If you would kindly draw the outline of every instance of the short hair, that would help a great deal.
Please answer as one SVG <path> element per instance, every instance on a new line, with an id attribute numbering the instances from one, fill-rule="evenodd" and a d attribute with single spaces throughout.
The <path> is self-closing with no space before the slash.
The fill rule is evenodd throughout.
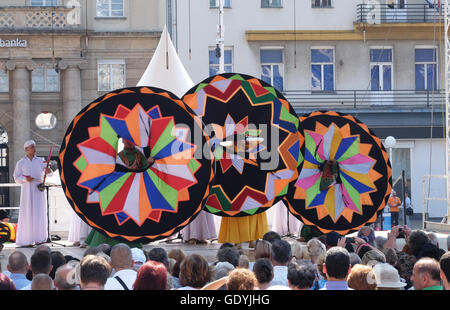
<path id="1" fill-rule="evenodd" d="M 257 240 L 255 245 L 254 256 L 255 260 L 259 259 L 260 258 L 269 258 L 271 253 L 271 246 L 272 246 L 270 242 L 266 240 Z"/>
<path id="2" fill-rule="evenodd" d="M 308 249 L 306 245 L 304 245 L 297 241 L 296 241 L 292 244 L 291 249 L 293 258 L 294 257 L 298 260 L 306 260 L 310 259 L 310 257 Z"/>
<path id="3" fill-rule="evenodd" d="M 131 267 L 133 260 L 132 253 L 130 248 L 127 244 L 121 243 L 120 243 L 113 246 L 110 253 L 111 261 L 112 266 L 116 269 L 128 268 L 132 268 Z"/>
<path id="4" fill-rule="evenodd" d="M 196 288 L 202 287 L 209 282 L 211 277 L 211 272 L 208 263 L 204 257 L 200 255 L 196 254 L 191 254 L 185 258 L 181 264 L 179 279 L 180 284 L 183 286 L 188 286 Z"/>
<path id="5" fill-rule="evenodd" d="M 236 268 L 231 264 L 228 262 L 219 262 L 214 266 L 212 274 L 212 280 L 214 280 L 214 281 L 222 278 L 226 276 L 228 276 L 229 272 L 230 272 Z"/>
<path id="6" fill-rule="evenodd" d="M 100 251 L 104 253 L 109 256 L 110 256 L 111 250 L 112 250 L 112 246 L 110 244 L 106 243 L 101 243 L 103 244 L 98 245 L 96 248 Z"/>
<path id="7" fill-rule="evenodd" d="M 257 259 L 253 266 L 253 271 L 259 283 L 266 283 L 271 282 L 274 277 L 274 271 L 273 266 L 269 259 L 265 258 L 259 258 L 261 259 Z"/>
<path id="8" fill-rule="evenodd" d="M 223 262 L 225 261 L 230 263 L 235 267 L 237 267 L 239 263 L 240 252 L 239 251 L 236 247 L 224 247 L 226 248 L 219 249 L 217 253 L 217 258 L 219 262 Z"/>
<path id="9" fill-rule="evenodd" d="M 372 267 L 370 266 L 359 264 L 355 264 L 352 268 L 347 278 L 348 286 L 353 289 L 358 290 L 374 290 L 377 286 L 376 281 L 371 281 L 373 276 Z"/>
<path id="10" fill-rule="evenodd" d="M 428 242 L 424 244 L 421 249 L 417 256 L 417 258 L 422 258 L 427 257 L 432 258 L 438 261 L 439 261 L 440 258 L 442 254 L 440 251 L 439 247 L 432 243 L 432 242 Z"/>
<path id="11" fill-rule="evenodd" d="M 397 251 L 392 248 L 385 248 L 381 250 L 383 254 L 384 254 L 386 259 L 386 263 L 387 263 L 393 266 L 396 266 L 398 262 L 398 257 L 396 252 Z"/>
<path id="12" fill-rule="evenodd" d="M 298 263 L 294 262 L 289 264 L 288 269 L 287 278 L 290 284 L 291 285 L 300 289 L 310 289 L 314 284 L 316 277 L 316 267 L 312 263 L 304 262 Z"/>
<path id="13" fill-rule="evenodd" d="M 169 265 L 168 255 L 167 252 L 164 248 L 158 247 L 151 249 L 148 254 L 148 260 L 150 260 L 163 263 L 166 267 L 167 269 Z"/>
<path id="14" fill-rule="evenodd" d="M 308 249 L 309 255 L 312 256 L 317 257 L 321 254 L 325 252 L 326 252 L 326 248 L 324 244 L 318 239 L 317 238 L 313 238 L 309 240 L 306 245 Z"/>
<path id="15" fill-rule="evenodd" d="M 356 252 L 361 259 L 363 258 L 363 257 L 367 252 L 372 250 L 373 248 L 369 245 L 365 243 L 366 244 L 363 244 L 358 247 Z"/>
<path id="16" fill-rule="evenodd" d="M 292 255 L 291 246 L 287 241 L 283 240 L 275 240 L 272 244 L 272 249 L 271 256 L 273 260 L 279 263 L 284 264 L 288 263 Z"/>
<path id="17" fill-rule="evenodd" d="M 233 244 L 229 242 L 226 242 L 222 244 L 221 245 L 219 248 L 220 249 L 228 247 L 235 247 L 234 244 Z"/>
<path id="18" fill-rule="evenodd" d="M 81 282 L 86 283 L 93 282 L 104 286 L 111 272 L 111 268 L 107 261 L 104 257 L 93 255 L 87 255 L 81 260 L 80 265 L 80 278 Z"/>
<path id="19" fill-rule="evenodd" d="M 52 251 L 50 247 L 48 245 L 44 244 L 41 244 L 37 246 L 33 253 L 34 254 L 41 251 L 48 252 L 50 255 L 52 252 Z"/>
<path id="20" fill-rule="evenodd" d="M 440 263 L 440 268 L 443 272 L 448 281 L 450 281 L 450 251 L 447 252 L 441 256 Z"/>
<path id="21" fill-rule="evenodd" d="M 226 285 L 228 290 L 253 290 L 257 287 L 258 283 L 254 273 L 246 268 L 237 268 L 230 272 Z"/>
<path id="22" fill-rule="evenodd" d="M 350 259 L 350 264 L 352 267 L 357 264 L 362 264 L 362 260 L 361 259 L 356 253 L 352 252 L 353 253 L 349 253 Z"/>
<path id="23" fill-rule="evenodd" d="M 241 268 L 247 268 L 248 270 L 249 266 L 249 259 L 247 255 L 241 254 L 239 258 L 239 260 L 238 267 Z"/>
<path id="24" fill-rule="evenodd" d="M 150 260 L 145 263 L 138 269 L 136 279 L 133 285 L 133 290 L 167 290 L 167 271 L 165 266 L 163 263 Z"/>
<path id="25" fill-rule="evenodd" d="M 264 234 L 262 239 L 267 241 L 271 243 L 272 243 L 276 240 L 281 240 L 281 235 L 278 233 L 274 231 L 269 231 Z"/>
<path id="26" fill-rule="evenodd" d="M 420 230 L 415 230 L 411 232 L 411 233 L 408 240 L 408 244 L 409 248 L 414 256 L 419 257 L 419 254 L 425 244 L 429 242 L 429 239 L 426 233 Z"/>
<path id="27" fill-rule="evenodd" d="M 31 290 L 52 290 L 53 288 L 53 281 L 51 277 L 47 274 L 41 273 L 34 276 L 33 277 L 31 284 Z"/>
<path id="28" fill-rule="evenodd" d="M 179 249 L 171 249 L 168 253 L 168 257 L 171 258 L 175 259 L 175 263 L 172 269 L 172 274 L 173 276 L 178 278 L 179 276 L 181 262 L 183 261 L 186 256 L 183 250 Z"/>
<path id="29" fill-rule="evenodd" d="M 60 290 L 72 290 L 76 288 L 78 286 L 77 281 L 76 274 L 77 264 L 71 262 L 75 262 L 76 261 L 72 261 L 59 267 L 56 271 L 55 274 L 55 280 L 54 278 L 55 286 Z M 71 276 L 69 279 L 69 276 L 70 272 L 71 274 L 72 272 Z"/>
<path id="30" fill-rule="evenodd" d="M 64 256 L 61 252 L 57 251 L 51 252 L 52 264 L 53 267 L 49 275 L 53 280 L 55 277 L 56 270 L 61 266 L 65 264 L 66 264 L 66 260 Z"/>
<path id="31" fill-rule="evenodd" d="M 365 265 L 371 264 L 371 266 L 372 266 L 377 263 L 386 263 L 386 258 L 384 254 L 380 251 L 376 249 L 374 249 L 365 253 L 361 260 L 362 260 L 362 264 Z"/>
<path id="32" fill-rule="evenodd" d="M 349 271 L 350 263 L 350 259 L 349 254 L 347 250 L 341 247 L 333 247 L 328 250 L 326 254 L 325 259 L 326 272 L 328 276 L 338 279 L 343 279 L 347 277 Z"/>
<path id="33" fill-rule="evenodd" d="M 28 264 L 26 255 L 19 251 L 13 251 L 15 252 L 11 253 L 8 259 L 8 265 L 11 270 L 12 274 L 17 272 L 22 271 L 26 268 L 27 262 Z"/>
<path id="34" fill-rule="evenodd" d="M 49 274 L 52 265 L 52 261 L 51 254 L 46 251 L 37 251 L 32 255 L 30 260 L 31 270 L 33 274 L 38 274 L 42 273 Z"/>
<path id="35" fill-rule="evenodd" d="M 0 273 L 0 290 L 16 290 L 15 284 L 14 283 L 11 279 L 2 273 Z"/>
<path id="36" fill-rule="evenodd" d="M 387 242 L 387 238 L 383 236 L 378 236 L 376 237 L 375 238 L 375 247 L 380 250 L 384 248 L 385 243 Z"/>
<path id="37" fill-rule="evenodd" d="M 440 281 L 440 265 L 438 261 L 433 258 L 425 257 L 427 258 L 422 258 L 418 260 L 415 264 L 416 267 L 417 265 L 417 270 L 418 274 L 421 274 L 426 273 L 430 275 L 431 279 L 436 281 Z"/>

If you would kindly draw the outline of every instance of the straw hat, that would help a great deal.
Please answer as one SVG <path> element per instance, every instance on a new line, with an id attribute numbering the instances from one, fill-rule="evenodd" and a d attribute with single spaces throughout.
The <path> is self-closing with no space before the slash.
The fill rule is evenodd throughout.
<path id="1" fill-rule="evenodd" d="M 401 288 L 406 286 L 408 284 L 401 282 L 400 277 L 398 271 L 394 267 L 389 264 L 385 263 L 378 263 L 373 268 L 373 272 L 375 276 L 377 287 L 392 288 Z"/>

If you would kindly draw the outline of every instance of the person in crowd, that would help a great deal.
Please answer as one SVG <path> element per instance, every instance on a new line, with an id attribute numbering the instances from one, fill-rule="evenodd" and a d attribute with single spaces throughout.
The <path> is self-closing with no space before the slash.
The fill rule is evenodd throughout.
<path id="1" fill-rule="evenodd" d="M 372 267 L 360 264 L 355 264 L 357 265 L 352 266 L 351 270 L 347 278 L 347 282 L 349 287 L 355 290 L 375 290 L 376 286 L 376 283 L 372 277 L 373 276 Z"/>
<path id="2" fill-rule="evenodd" d="M 402 204 L 400 199 L 397 195 L 395 190 L 392 190 L 391 195 L 391 196 L 388 200 L 388 205 L 390 209 L 391 215 L 391 221 L 392 226 L 396 226 L 399 225 L 399 208 L 401 205 Z"/>
<path id="3" fill-rule="evenodd" d="M 351 267 L 352 267 L 357 264 L 362 264 L 362 261 L 360 257 L 354 252 L 350 253 L 349 252 L 350 259 L 350 263 Z"/>
<path id="4" fill-rule="evenodd" d="M 226 283 L 227 290 L 233 291 L 254 290 L 258 287 L 258 282 L 253 272 L 245 268 L 237 268 L 232 270 L 228 276 L 228 279 Z"/>
<path id="5" fill-rule="evenodd" d="M 311 262 L 311 260 L 309 254 L 308 247 L 305 245 L 304 245 L 297 241 L 294 241 L 292 245 L 291 244 L 292 256 L 298 261 L 299 261 L 303 260 Z"/>
<path id="6" fill-rule="evenodd" d="M 211 272 L 208 263 L 204 257 L 200 255 L 196 254 L 191 254 L 186 257 L 181 264 L 180 269 L 180 273 L 179 277 L 181 288 L 180 286 L 179 290 L 197 290 L 202 288 L 205 284 L 209 282 L 211 277 Z"/>
<path id="7" fill-rule="evenodd" d="M 172 280 L 172 284 L 174 289 L 181 287 L 179 281 L 179 276 L 181 263 L 184 259 L 186 256 L 183 250 L 179 249 L 171 249 L 168 253 L 168 257 L 174 259 L 175 263 L 172 269 L 172 274 L 171 272 Z"/>
<path id="8" fill-rule="evenodd" d="M 39 250 L 32 255 L 30 261 L 32 275 L 33 279 L 35 275 L 43 273 L 49 275 L 53 267 L 52 265 L 51 254 L 43 248 L 43 250 Z M 22 288 L 22 290 L 30 290 L 31 288 L 31 282 L 30 284 Z"/>
<path id="9" fill-rule="evenodd" d="M 363 265 L 368 265 L 372 267 L 376 264 L 379 263 L 386 263 L 386 258 L 384 254 L 380 251 L 376 249 L 373 249 L 365 253 L 361 259 Z"/>
<path id="10" fill-rule="evenodd" d="M 323 268 L 323 271 L 326 276 L 327 281 L 322 289 L 323 290 L 352 290 L 348 286 L 346 279 L 351 269 L 350 263 L 350 259 L 348 251 L 344 248 L 335 246 L 327 250 L 325 257 L 325 264 Z"/>
<path id="11" fill-rule="evenodd" d="M 272 249 L 270 259 L 274 269 L 274 277 L 271 282 L 271 286 L 278 285 L 284 286 L 288 286 L 288 281 L 287 277 L 288 269 L 288 265 L 292 257 L 292 253 L 290 244 L 284 240 L 275 240 L 272 244 Z"/>
<path id="12" fill-rule="evenodd" d="M 239 258 L 238 268 L 244 268 L 249 269 L 249 259 L 247 255 L 241 254 Z"/>
<path id="13" fill-rule="evenodd" d="M 326 255 L 326 251 L 324 252 L 322 252 L 318 257 L 316 261 L 316 266 L 318 271 L 317 275 L 318 279 L 317 279 L 315 284 L 313 288 L 314 290 L 318 290 L 323 288 L 324 287 L 327 280 L 326 279 L 326 275 L 324 272 L 325 261 Z"/>
<path id="14" fill-rule="evenodd" d="M 374 242 L 375 247 L 379 250 L 383 250 L 381 249 L 385 248 L 385 243 L 387 242 L 387 238 L 383 236 L 376 236 Z"/>
<path id="15" fill-rule="evenodd" d="M 439 264 L 440 262 L 440 275 L 444 290 L 450 290 L 450 251 L 449 251 L 442 255 Z"/>
<path id="16" fill-rule="evenodd" d="M 407 248 L 405 249 L 404 247 L 403 251 L 408 252 L 409 252 L 413 255 L 418 259 L 420 258 L 420 253 L 422 250 L 425 244 L 429 243 L 430 241 L 426 233 L 420 230 L 414 230 L 408 235 L 407 233 L 406 244 Z M 405 229 L 403 229 L 405 232 L 406 233 Z"/>
<path id="17" fill-rule="evenodd" d="M 290 263 L 288 267 L 287 280 L 288 278 L 288 286 L 293 290 L 310 290 L 313 286 L 316 279 L 316 268 L 312 263 L 303 261 L 299 263 L 295 262 Z"/>
<path id="18" fill-rule="evenodd" d="M 274 277 L 274 271 L 273 266 L 269 259 L 267 258 L 261 258 L 257 259 L 253 267 L 253 271 L 255 275 L 258 282 L 258 285 L 257 285 L 260 290 L 266 290 L 270 285 Z"/>
<path id="19" fill-rule="evenodd" d="M 399 273 L 396 268 L 387 263 L 378 263 L 373 268 L 373 274 L 375 278 L 376 290 L 403 290 L 407 284 L 401 280 Z"/>
<path id="20" fill-rule="evenodd" d="M 440 267 L 439 262 L 432 258 L 425 257 L 418 260 L 415 264 L 413 270 L 413 274 L 411 278 L 415 290 L 441 290 L 443 289 L 440 283 Z"/>
<path id="21" fill-rule="evenodd" d="M 156 248 L 151 249 L 148 254 L 148 260 L 150 260 L 163 263 L 166 268 L 167 272 L 167 286 L 169 290 L 173 288 L 173 284 L 172 277 L 170 273 L 170 266 L 169 259 L 167 251 L 163 248 L 159 247 L 154 247 Z"/>
<path id="22" fill-rule="evenodd" d="M 55 274 L 54 285 L 57 290 L 79 290 L 79 283 L 78 285 L 79 280 L 76 276 L 76 271 L 78 262 L 74 261 L 69 261 L 69 262 L 61 266 L 57 269 Z"/>
<path id="23" fill-rule="evenodd" d="M 322 254 L 326 252 L 326 248 L 324 244 L 318 239 L 316 238 L 311 238 L 306 244 L 312 264 L 316 264 L 318 257 Z"/>
<path id="24" fill-rule="evenodd" d="M 212 271 L 211 279 L 212 281 L 216 281 L 223 278 L 228 276 L 231 271 L 235 269 L 233 265 L 228 262 L 218 262 L 214 267 Z M 226 288 L 226 284 L 224 284 L 217 289 L 221 290 L 225 290 Z"/>
<path id="25" fill-rule="evenodd" d="M 108 278 L 106 283 L 104 287 L 105 290 L 131 290 L 134 282 L 135 282 L 137 274 L 133 267 L 134 263 L 131 250 L 128 245 L 122 243 L 113 246 L 111 252 L 111 260 L 110 264 L 112 268 L 114 268 L 115 272 L 113 277 Z"/>
<path id="26" fill-rule="evenodd" d="M 81 260 L 80 265 L 80 286 L 81 290 L 103 290 L 108 278 L 111 273 L 111 266 L 104 257 L 93 255 L 87 255 Z"/>
<path id="27" fill-rule="evenodd" d="M 29 140 L 24 143 L 25 156 L 17 162 L 13 175 L 15 182 L 21 184 L 20 205 L 17 228 L 16 243 L 16 247 L 29 247 L 35 244 L 40 244 L 45 242 L 48 238 L 47 225 L 47 205 L 45 192 L 38 189 L 38 185 L 42 183 L 43 175 L 51 176 L 53 172 L 46 164 L 43 158 L 36 157 L 36 144 L 34 140 Z"/>
<path id="28" fill-rule="evenodd" d="M 357 236 L 372 246 L 375 246 L 375 233 L 374 229 L 370 226 L 362 226 L 358 232 Z"/>
<path id="29" fill-rule="evenodd" d="M 14 283 L 10 278 L 5 275 L 1 273 L 0 274 L 0 291 L 3 290 L 16 290 L 16 287 Z"/>
<path id="30" fill-rule="evenodd" d="M 398 263 L 398 256 L 396 250 L 391 248 L 385 248 L 380 251 L 384 254 L 384 255 L 386 259 L 386 263 L 388 263 L 393 266 L 396 267 Z"/>
<path id="31" fill-rule="evenodd" d="M 338 245 L 338 241 L 342 238 L 342 236 L 336 232 L 335 233 L 334 231 L 327 234 L 326 233 L 325 244 L 326 250 L 327 250 Z"/>
<path id="32" fill-rule="evenodd" d="M 217 258 L 218 262 L 222 262 L 226 261 L 230 263 L 236 268 L 239 264 L 239 260 L 240 254 L 239 250 L 235 247 L 234 246 L 232 247 L 224 247 L 219 249 L 217 253 Z"/>
<path id="33" fill-rule="evenodd" d="M 274 231 L 268 231 L 263 235 L 262 240 L 265 240 L 272 244 L 275 240 L 281 240 L 281 235 Z"/>
<path id="34" fill-rule="evenodd" d="M 143 265 L 139 269 L 137 273 L 136 279 L 133 285 L 133 290 L 167 290 L 167 278 L 168 274 L 166 268 L 163 263 L 150 260 Z"/>
<path id="35" fill-rule="evenodd" d="M 26 286 L 30 285 L 31 281 L 26 278 L 26 275 L 29 268 L 27 257 L 22 252 L 18 251 L 13 251 L 8 258 L 8 262 L 7 269 L 10 273 L 9 278 L 13 281 L 15 286 L 17 290 L 19 290 Z"/>
<path id="36" fill-rule="evenodd" d="M 53 281 L 51 277 L 47 274 L 38 274 L 34 276 L 32 281 L 31 284 L 31 290 L 52 290 L 54 289 L 53 285 Z"/>
<path id="37" fill-rule="evenodd" d="M 63 254 L 62 253 L 58 251 L 53 251 L 55 252 L 51 252 L 52 262 L 52 269 L 49 275 L 53 280 L 55 277 L 56 270 L 61 266 L 65 264 L 66 264 L 66 260 Z"/>
<path id="38" fill-rule="evenodd" d="M 258 259 L 263 258 L 270 258 L 271 248 L 272 245 L 269 241 L 260 239 L 256 241 L 254 253 L 254 261 L 256 262 Z M 252 270 L 254 265 L 254 262 L 250 262 L 249 269 Z"/>
<path id="39" fill-rule="evenodd" d="M 134 262 L 133 269 L 135 271 L 137 271 L 147 260 L 147 258 L 143 250 L 138 248 L 131 248 L 132 258 Z"/>

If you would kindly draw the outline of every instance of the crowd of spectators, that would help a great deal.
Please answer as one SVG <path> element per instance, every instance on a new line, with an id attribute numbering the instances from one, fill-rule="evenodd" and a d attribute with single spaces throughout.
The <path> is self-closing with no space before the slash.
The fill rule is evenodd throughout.
<path id="1" fill-rule="evenodd" d="M 2 270 L 0 265 L 0 290 L 221 290 L 414 290 L 450 290 L 450 252 L 440 248 L 436 236 L 419 230 L 412 231 L 406 226 L 402 227 L 406 243 L 401 250 L 397 249 L 398 226 L 392 228 L 387 238 L 375 237 L 373 229 L 365 225 L 353 239 L 333 233 L 312 238 L 307 242 L 300 242 L 293 239 L 286 240 L 274 231 L 267 232 L 262 239 L 257 241 L 251 258 L 231 243 L 223 243 L 218 250 L 215 261 L 210 263 L 200 254 L 187 255 L 180 249 L 173 249 L 168 252 L 163 247 L 154 247 L 148 252 L 122 243 L 112 246 L 105 244 L 86 250 L 83 257 L 79 259 L 58 252 L 45 245 L 37 246 L 29 261 L 19 248 L 9 255 L 7 267 Z"/>

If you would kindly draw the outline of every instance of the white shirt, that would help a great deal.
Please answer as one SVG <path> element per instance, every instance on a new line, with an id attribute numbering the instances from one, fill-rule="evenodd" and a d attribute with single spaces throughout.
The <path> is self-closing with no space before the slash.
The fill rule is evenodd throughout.
<path id="1" fill-rule="evenodd" d="M 280 285 L 281 286 L 288 286 L 288 278 L 287 280 L 288 267 L 286 266 L 275 266 L 273 267 L 274 271 L 274 277 L 272 281 L 270 282 L 270 286 Z"/>
<path id="2" fill-rule="evenodd" d="M 128 288 L 129 290 L 133 290 L 133 285 L 135 281 L 137 276 L 137 272 L 131 269 L 125 269 L 116 272 L 113 277 L 109 278 L 108 279 L 104 287 L 105 290 L 124 290 L 124 288 L 115 277 L 119 277 L 125 284 Z"/>

